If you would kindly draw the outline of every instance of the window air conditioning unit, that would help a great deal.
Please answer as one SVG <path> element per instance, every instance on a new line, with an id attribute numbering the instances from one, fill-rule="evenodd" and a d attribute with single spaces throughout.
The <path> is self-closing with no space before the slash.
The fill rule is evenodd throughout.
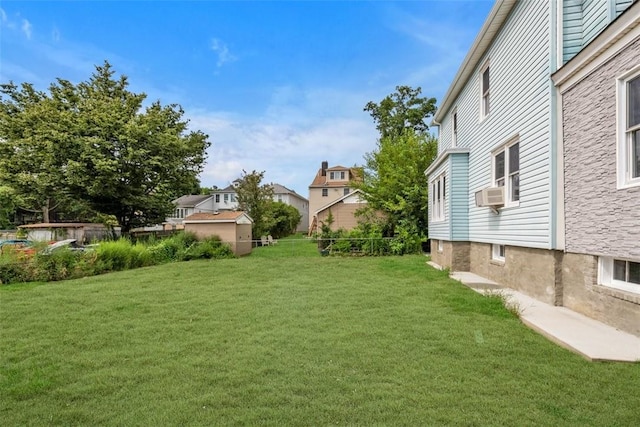
<path id="1" fill-rule="evenodd" d="M 504 192 L 505 187 L 490 187 L 481 190 L 475 193 L 476 205 L 478 207 L 494 207 L 503 206 L 505 201 Z"/>

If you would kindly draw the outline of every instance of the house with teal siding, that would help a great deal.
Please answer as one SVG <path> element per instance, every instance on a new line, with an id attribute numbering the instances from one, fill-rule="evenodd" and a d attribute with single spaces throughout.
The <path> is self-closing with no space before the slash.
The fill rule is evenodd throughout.
<path id="1" fill-rule="evenodd" d="M 432 261 L 453 271 L 469 271 L 554 305 L 564 305 L 562 270 L 565 248 L 564 157 L 562 143 L 562 120 L 559 89 L 553 84 L 552 75 L 585 48 L 631 4 L 631 0 L 541 0 L 531 1 L 497 0 L 441 102 L 433 124 L 438 126 L 439 139 L 438 156 L 427 171 L 429 190 L 429 232 Z"/>

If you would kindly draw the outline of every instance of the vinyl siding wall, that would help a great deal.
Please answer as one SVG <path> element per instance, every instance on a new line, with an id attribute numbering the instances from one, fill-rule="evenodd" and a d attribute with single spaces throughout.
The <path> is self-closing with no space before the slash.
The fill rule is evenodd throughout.
<path id="1" fill-rule="evenodd" d="M 563 36 L 563 61 L 567 62 L 592 40 L 612 21 L 631 5 L 632 0 L 564 0 L 562 4 Z"/>
<path id="2" fill-rule="evenodd" d="M 469 241 L 469 183 L 468 179 L 469 157 L 469 153 L 455 153 L 450 155 L 450 177 L 447 182 L 449 198 L 448 203 L 450 215 L 447 219 L 449 223 L 450 229 L 451 240 L 458 241 Z"/>
<path id="3" fill-rule="evenodd" d="M 550 248 L 550 133 L 551 129 L 550 66 L 550 3 L 539 1 L 519 2 L 485 56 L 490 64 L 490 94 L 491 104 L 489 117 L 480 122 L 480 86 L 479 73 L 484 60 L 470 79 L 456 101 L 458 118 L 458 147 L 469 148 L 469 184 L 467 198 L 469 217 L 468 233 L 470 241 L 542 248 Z M 520 206 L 511 208 L 502 208 L 499 215 L 493 214 L 489 208 L 479 208 L 475 206 L 475 192 L 492 185 L 492 150 L 510 141 L 515 136 L 519 136 L 520 148 L 520 173 L 521 189 Z M 451 114 L 443 122 L 444 132 L 450 126 Z"/>

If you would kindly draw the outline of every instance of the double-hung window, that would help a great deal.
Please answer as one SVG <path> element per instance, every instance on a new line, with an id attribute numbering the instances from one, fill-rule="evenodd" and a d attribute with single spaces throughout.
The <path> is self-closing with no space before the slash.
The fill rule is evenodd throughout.
<path id="1" fill-rule="evenodd" d="M 327 188 L 323 188 L 322 191 L 322 197 L 328 197 L 328 190 Z"/>
<path id="2" fill-rule="evenodd" d="M 636 68 L 631 75 L 618 79 L 618 188 L 640 185 L 640 69 Z"/>
<path id="3" fill-rule="evenodd" d="M 445 211 L 446 189 L 446 176 L 442 174 L 432 182 L 432 221 L 443 221 L 445 218 Z"/>
<path id="4" fill-rule="evenodd" d="M 516 204 L 520 199 L 520 176 L 519 153 L 519 142 L 515 141 L 500 148 L 493 153 L 493 186 L 498 187 L 505 187 L 505 205 Z"/>
<path id="5" fill-rule="evenodd" d="M 489 63 L 483 67 L 480 75 L 481 95 L 481 120 L 485 118 L 489 115 L 490 111 L 490 70 Z"/>

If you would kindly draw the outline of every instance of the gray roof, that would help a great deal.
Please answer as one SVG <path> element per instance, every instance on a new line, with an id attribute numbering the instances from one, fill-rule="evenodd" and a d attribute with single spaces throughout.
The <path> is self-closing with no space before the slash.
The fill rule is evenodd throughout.
<path id="1" fill-rule="evenodd" d="M 272 185 L 274 191 L 274 195 L 283 194 L 292 194 L 303 200 L 307 201 L 307 199 L 303 197 L 294 191 L 282 185 L 275 183 L 270 184 Z"/>
<path id="2" fill-rule="evenodd" d="M 194 207 L 199 204 L 208 199 L 211 198 L 211 195 L 184 195 L 179 198 L 174 200 L 173 203 L 177 205 L 177 207 Z"/>
<path id="3" fill-rule="evenodd" d="M 217 189 L 212 191 L 212 194 L 221 193 L 235 193 L 236 191 L 235 187 L 232 185 L 230 185 L 223 189 Z"/>

